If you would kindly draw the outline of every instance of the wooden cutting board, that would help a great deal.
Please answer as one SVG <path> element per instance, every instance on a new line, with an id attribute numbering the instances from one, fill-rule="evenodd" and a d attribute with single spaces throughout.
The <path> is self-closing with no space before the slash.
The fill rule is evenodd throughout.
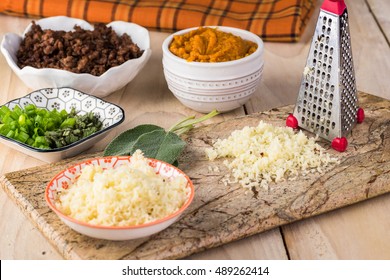
<path id="1" fill-rule="evenodd" d="M 78 234 L 64 225 L 46 205 L 44 195 L 46 184 L 55 174 L 78 161 L 98 155 L 83 155 L 56 163 L 36 167 L 6 174 L 1 178 L 1 185 L 20 208 L 24 212 L 66 259 L 173 259 L 180 258 L 279 226 L 355 203 L 386 193 L 390 191 L 390 101 L 360 92 L 359 97 L 360 106 L 364 108 L 366 115 L 365 121 L 355 127 L 348 137 L 349 145 L 346 152 L 340 154 L 329 148 L 329 143 L 323 141 L 319 143 L 342 162 L 323 175 L 312 174 L 294 181 L 271 184 L 269 189 L 248 190 L 234 184 L 225 186 L 221 181 L 228 171 L 221 160 L 210 162 L 205 158 L 204 150 L 214 139 L 227 137 L 234 130 L 247 126 L 256 126 L 260 120 L 277 125 L 283 126 L 287 115 L 292 111 L 293 105 L 276 109 L 194 129 L 187 137 L 188 144 L 180 159 L 180 168 L 188 174 L 195 186 L 195 199 L 179 221 L 160 233 L 148 238 L 119 242 L 94 239 Z"/>

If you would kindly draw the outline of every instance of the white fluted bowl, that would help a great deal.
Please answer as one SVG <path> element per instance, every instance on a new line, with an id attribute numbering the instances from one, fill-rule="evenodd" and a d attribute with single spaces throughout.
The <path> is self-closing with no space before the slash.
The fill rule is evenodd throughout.
<path id="1" fill-rule="evenodd" d="M 27 27 L 22 36 L 14 33 L 8 33 L 4 35 L 0 48 L 8 64 L 13 71 L 24 83 L 28 87 L 34 90 L 45 88 L 51 88 L 70 87 L 90 94 L 99 97 L 104 97 L 123 87 L 134 79 L 147 62 L 151 55 L 149 32 L 143 27 L 133 23 L 118 21 L 107 24 L 119 35 L 124 33 L 128 34 L 131 38 L 144 52 L 141 57 L 129 60 L 122 64 L 111 68 L 98 77 L 87 73 L 75 73 L 65 70 L 49 68 L 36 68 L 28 66 L 21 68 L 17 65 L 17 60 L 16 55 L 22 40 L 25 35 L 31 28 L 31 24 Z M 82 28 L 88 30 L 93 30 L 93 26 L 84 20 L 61 16 L 55 16 L 37 20 L 36 24 L 41 26 L 44 29 L 60 30 L 71 31 L 76 24 Z"/>

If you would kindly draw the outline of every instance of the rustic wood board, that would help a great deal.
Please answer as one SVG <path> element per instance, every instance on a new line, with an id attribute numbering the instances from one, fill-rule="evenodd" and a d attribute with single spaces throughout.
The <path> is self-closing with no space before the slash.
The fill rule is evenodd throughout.
<path id="1" fill-rule="evenodd" d="M 345 153 L 334 152 L 324 140 L 319 143 L 340 159 L 341 163 L 322 175 L 312 174 L 299 180 L 272 184 L 269 189 L 247 190 L 238 185 L 224 185 L 221 180 L 227 171 L 221 160 L 210 162 L 205 159 L 204 150 L 214 139 L 227 137 L 233 130 L 248 126 L 256 126 L 260 120 L 277 125 L 284 125 L 286 117 L 294 107 L 288 106 L 261 113 L 245 116 L 220 123 L 197 128 L 187 136 L 188 145 L 180 160 L 180 168 L 185 171 L 194 182 L 196 194 L 192 204 L 183 215 L 181 219 L 164 231 L 151 237 L 137 240 L 120 242 L 100 240 L 86 237 L 75 232 L 64 225 L 46 205 L 44 195 L 46 184 L 56 173 L 80 160 L 96 156 L 96 154 L 83 155 L 56 163 L 5 174 L 1 179 L 1 186 L 66 259 L 173 259 L 180 258 L 279 226 L 323 213 L 380 195 L 390 191 L 390 101 L 360 92 L 359 97 L 360 106 L 365 109 L 366 118 L 363 123 L 356 126 L 348 137 L 349 145 Z M 212 171 L 217 167 L 219 172 Z"/>

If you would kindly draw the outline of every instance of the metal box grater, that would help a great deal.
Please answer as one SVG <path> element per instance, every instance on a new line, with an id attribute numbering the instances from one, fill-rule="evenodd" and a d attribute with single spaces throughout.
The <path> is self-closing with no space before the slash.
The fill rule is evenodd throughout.
<path id="1" fill-rule="evenodd" d="M 332 148 L 343 152 L 347 147 L 346 135 L 350 132 L 357 122 L 362 122 L 364 118 L 364 111 L 358 107 L 358 101 L 349 29 L 347 8 L 343 0 L 325 0 L 322 5 L 304 71 L 302 76 L 300 88 L 293 114 L 287 118 L 286 125 L 296 128 L 300 127 L 314 133 L 319 136 L 332 142 Z"/>

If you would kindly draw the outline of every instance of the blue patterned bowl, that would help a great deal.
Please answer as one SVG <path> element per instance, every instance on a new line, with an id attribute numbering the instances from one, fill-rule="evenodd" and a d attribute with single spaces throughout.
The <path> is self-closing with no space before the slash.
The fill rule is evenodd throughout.
<path id="1" fill-rule="evenodd" d="M 121 107 L 96 97 L 92 96 L 71 88 L 64 87 L 62 88 L 47 88 L 34 91 L 25 96 L 8 102 L 5 105 L 11 109 L 17 105 L 22 108 L 29 104 L 33 104 L 39 108 L 44 108 L 50 111 L 54 109 L 60 110 L 64 109 L 69 113 L 73 107 L 80 114 L 91 112 L 98 116 L 103 125 L 102 129 L 85 138 L 66 146 L 49 150 L 36 148 L 6 137 L 0 134 L 0 143 L 7 145 L 21 152 L 47 162 L 54 162 L 65 158 L 74 156 L 89 148 L 104 137 L 110 130 L 124 121 L 125 117 L 124 111 Z"/>

